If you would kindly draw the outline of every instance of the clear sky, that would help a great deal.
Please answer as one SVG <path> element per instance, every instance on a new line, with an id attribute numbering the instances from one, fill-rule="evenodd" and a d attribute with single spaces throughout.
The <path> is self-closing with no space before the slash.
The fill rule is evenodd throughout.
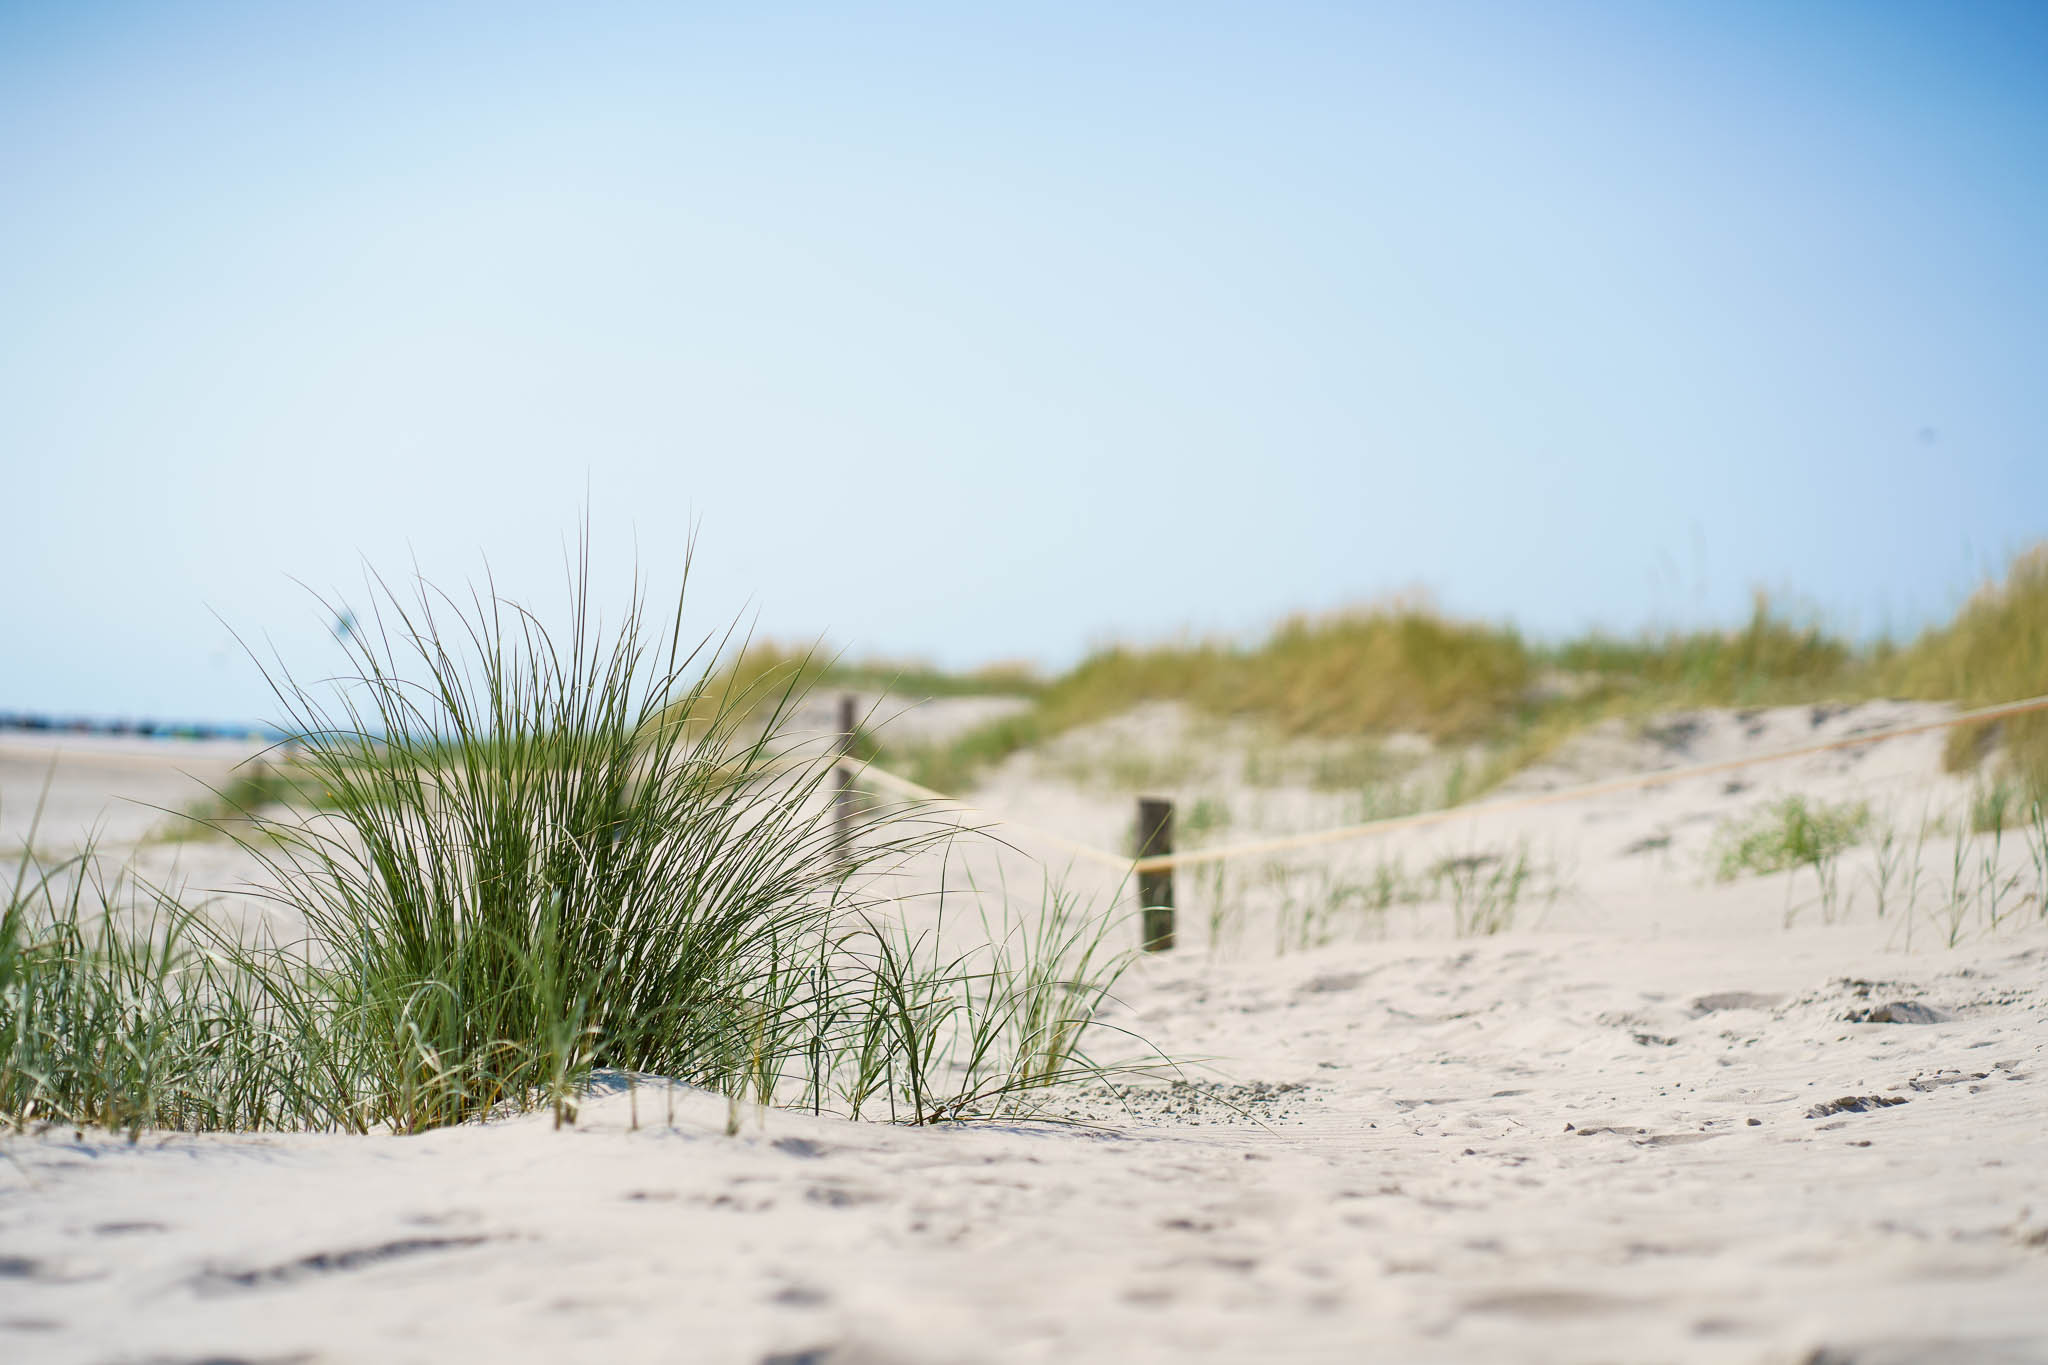
<path id="1" fill-rule="evenodd" d="M 1798 593 L 1852 631 L 1919 626 L 2048 523 L 2048 5 L 1568 4 L 1537 5 L 244 5 L 0 4 L 0 706 L 192 717 L 268 715 L 265 691 L 225 628 L 266 635 L 301 668 L 325 662 L 323 619 L 298 582 L 348 592 L 367 564 L 460 582 L 486 558 L 514 593 L 547 598 L 587 505 L 604 583 L 620 588 L 631 561 L 669 588 L 696 524 L 699 623 L 748 610 L 768 633 L 959 665 L 1019 656 L 1058 666 L 1105 637 L 1235 630 L 1420 584 L 1448 608 L 1548 634 L 1734 619 L 1754 585 Z"/>

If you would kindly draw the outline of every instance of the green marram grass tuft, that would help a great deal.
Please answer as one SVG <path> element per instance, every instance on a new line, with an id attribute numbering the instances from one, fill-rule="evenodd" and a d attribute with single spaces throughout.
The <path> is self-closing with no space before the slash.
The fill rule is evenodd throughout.
<path id="1" fill-rule="evenodd" d="M 870 808 L 844 830 L 830 798 L 833 754 L 793 755 L 783 724 L 801 698 L 802 676 L 741 683 L 715 665 L 732 638 L 687 639 L 680 614 L 650 617 L 637 590 L 609 630 L 595 616 L 581 563 L 560 628 L 486 590 L 458 599 L 419 581 L 403 594 L 376 579 L 342 676 L 306 687 L 278 668 L 271 679 L 297 739 L 295 775 L 217 826 L 261 863 L 267 912 L 254 932 L 153 893 L 151 918 L 133 922 L 133 887 L 97 883 L 91 858 L 44 870 L 24 854 L 0 935 L 0 1116 L 135 1127 L 298 1128 L 412 1132 L 545 1105 L 566 1122 L 596 1068 L 656 1074 L 752 1101 L 921 1122 L 1023 1112 L 1067 1080 L 1106 1075 L 1084 1046 L 1131 954 L 1108 949 L 1112 922 L 1050 889 L 1034 918 L 1003 909 L 981 940 L 941 958 L 937 934 L 911 935 L 876 875 L 957 835 L 913 808 Z"/>
<path id="2" fill-rule="evenodd" d="M 1825 803 L 1793 794 L 1762 808 L 1746 818 L 1728 822 L 1716 836 L 1712 853 L 1717 878 L 1728 881 L 1745 874 L 1761 875 L 1808 867 L 1818 868 L 1859 842 L 1870 824 L 1870 813 L 1864 803 Z"/>

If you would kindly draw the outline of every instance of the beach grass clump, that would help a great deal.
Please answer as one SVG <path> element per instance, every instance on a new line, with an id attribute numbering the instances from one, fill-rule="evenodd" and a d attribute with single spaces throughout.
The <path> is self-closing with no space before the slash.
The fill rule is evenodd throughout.
<path id="1" fill-rule="evenodd" d="M 848 1066 L 906 1094 L 911 1115 L 957 1114 L 999 1094 L 986 1047 L 968 1069 L 975 1088 L 939 1103 L 930 1087 L 935 1020 L 951 1011 L 972 1021 L 1007 998 L 1018 972 L 1064 970 L 996 944 L 978 969 L 926 960 L 920 942 L 886 933 L 887 903 L 854 887 L 863 873 L 931 848 L 938 835 L 911 811 L 868 806 L 847 838 L 829 800 L 833 753 L 791 763 L 782 732 L 810 675 L 798 668 L 747 673 L 717 666 L 713 642 L 686 640 L 679 615 L 649 618 L 637 594 L 611 631 L 601 629 L 579 577 L 563 631 L 491 597 L 456 601 L 422 584 L 406 598 L 384 588 L 350 643 L 354 664 L 342 686 L 317 693 L 280 676 L 277 693 L 302 741 L 302 765 L 321 780 L 326 809 L 266 823 L 266 840 L 248 844 L 272 872 L 267 895 L 307 927 L 318 952 L 275 943 L 240 950 L 237 962 L 264 982 L 268 997 L 327 1020 L 322 1069 L 350 1078 L 323 1116 L 348 1127 L 419 1130 L 567 1094 L 595 1067 L 659 1074 L 724 1093 L 825 1111 L 848 1099 Z M 1044 1082 L 1045 1067 L 1023 1066 L 1013 1091 Z"/>
<path id="2" fill-rule="evenodd" d="M 1452 910 L 1453 932 L 1459 938 L 1497 935 L 1514 927 L 1519 908 L 1532 891 L 1540 871 L 1525 843 L 1497 852 L 1469 854 L 1440 860 L 1433 870 L 1440 891 L 1447 888 Z M 1558 891 L 1553 870 L 1547 896 L 1554 901 Z"/>
<path id="3" fill-rule="evenodd" d="M 532 613 L 480 594 L 461 602 L 420 584 L 406 597 L 384 586 L 348 641 L 352 664 L 340 684 L 310 689 L 281 674 L 273 680 L 327 807 L 260 821 L 267 839 L 243 841 L 271 873 L 263 894 L 309 931 L 305 943 L 240 946 L 237 959 L 284 1008 L 321 1019 L 319 1068 L 340 1078 L 322 1118 L 349 1128 L 415 1131 L 562 1094 L 595 1066 L 657 1073 L 724 1092 L 753 1087 L 797 1050 L 848 878 L 822 792 L 826 763 L 777 780 L 766 740 L 797 693 L 792 678 L 770 698 L 766 729 L 743 739 L 738 726 L 761 698 L 752 689 L 713 694 L 707 642 L 686 640 L 679 615 L 652 620 L 636 596 L 612 631 L 603 631 L 579 579 L 560 640 Z M 702 718 L 701 727 L 673 723 L 676 712 Z"/>
<path id="4" fill-rule="evenodd" d="M 1830 925 L 1847 912 L 1854 899 L 1853 887 L 1845 893 L 1839 867 L 1844 854 L 1862 842 L 1874 823 L 1866 802 L 1825 802 L 1794 794 L 1763 806 L 1747 816 L 1725 820 L 1716 833 L 1709 852 L 1717 880 L 1728 881 L 1740 876 L 1807 871 L 1814 877 L 1822 922 Z M 1793 899 L 1794 879 L 1787 882 L 1784 922 L 1788 930 L 1804 907 Z M 1890 868 L 1877 889 L 1880 916 L 1890 891 Z M 1888 854 L 1880 848 L 1880 865 Z"/>
<path id="5" fill-rule="evenodd" d="M 1718 880 L 1727 881 L 1742 875 L 1765 875 L 1804 867 L 1817 868 L 1860 842 L 1871 821 L 1867 805 L 1859 802 L 1829 803 L 1794 794 L 1764 806 L 1748 816 L 1725 822 L 1714 838 L 1711 855 Z"/>
<path id="6" fill-rule="evenodd" d="M 1220 703 L 1232 712 L 1266 717 L 1287 733 L 1331 736 L 1413 730 L 1443 740 L 1484 736 L 1513 708 L 1534 677 L 1532 653 L 1512 628 L 1451 620 L 1417 603 L 1320 618 L 1298 617 L 1283 624 L 1251 657 Z"/>
<path id="7" fill-rule="evenodd" d="M 486 592 L 450 597 L 419 581 L 404 595 L 377 581 L 340 677 L 303 687 L 281 668 L 271 675 L 308 779 L 217 826 L 261 863 L 267 914 L 251 927 L 151 892 L 139 923 L 133 886 L 95 882 L 89 860 L 48 872 L 23 864 L 0 931 L 0 1117 L 130 1126 L 411 1132 L 545 1106 L 564 1124 L 598 1068 L 661 1075 L 753 1102 L 925 1122 L 1019 1112 L 1076 1075 L 1105 1076 L 1083 1046 L 1127 957 L 1109 950 L 1112 921 L 1062 897 L 1004 933 L 939 956 L 939 938 L 905 933 L 881 875 L 957 832 L 911 808 L 871 806 L 844 824 L 832 798 L 835 754 L 793 755 L 779 726 L 801 700 L 801 677 L 738 682 L 715 666 L 721 640 L 687 640 L 679 616 L 650 617 L 637 592 L 609 630 L 598 620 L 580 571 L 560 626 Z"/>
<path id="8" fill-rule="evenodd" d="M 1820 622 L 1789 617 L 1766 593 L 1757 592 L 1747 622 L 1732 631 L 1669 632 L 1625 640 L 1594 633 L 1557 646 L 1548 652 L 1548 663 L 1583 682 L 1597 695 L 1628 694 L 1652 700 L 1659 705 L 1769 705 L 1868 693 L 1869 662 L 1849 641 L 1828 632 Z"/>
<path id="9" fill-rule="evenodd" d="M 845 1112 L 858 1119 L 882 1103 L 892 1121 L 919 1123 L 954 1122 L 1001 1113 L 1032 1113 L 1058 1088 L 1078 1081 L 1106 1082 L 1120 1073 L 1151 1073 L 1152 1065 L 1108 1065 L 1089 1052 L 1088 1034 L 1106 1029 L 1100 1017 L 1112 1004 L 1112 990 L 1137 957 L 1136 946 L 1111 947 L 1107 918 L 1094 913 L 1079 899 L 1049 883 L 1034 915 L 1014 914 L 1006 889 L 994 897 L 1004 908 L 999 918 L 987 915 L 988 895 L 971 893 L 980 910 L 980 932 L 963 952 L 944 952 L 947 893 L 941 891 L 935 923 L 915 933 L 901 921 L 870 924 L 863 952 L 870 955 L 857 1005 L 853 1065 L 841 1067 Z M 1168 1067 L 1154 1052 L 1148 1060 Z"/>
<path id="10" fill-rule="evenodd" d="M 106 874 L 89 847 L 65 859 L 48 863 L 23 850 L 0 903 L 0 1121 L 18 1129 L 30 1123 L 60 1123 L 117 1130 L 257 1128 L 272 1126 L 290 1109 L 288 1048 L 257 1019 L 254 1004 L 222 964 L 194 948 L 188 910 L 125 874 Z"/>
<path id="11" fill-rule="evenodd" d="M 2031 806 L 2038 805 L 2038 801 L 2031 798 L 2025 783 L 2002 771 L 1974 785 L 1968 801 L 1967 827 L 1973 833 L 1999 834 L 2024 822 Z"/>
<path id="12" fill-rule="evenodd" d="M 2048 694 L 2048 543 L 2014 558 L 2002 580 L 1982 586 L 1947 624 L 1928 631 L 1897 655 L 1886 668 L 1887 682 L 1903 695 L 1951 701 L 1969 708 Z M 2048 796 L 2048 714 L 2035 713 L 1953 729 L 1944 756 L 1952 771 L 1973 771 L 1993 746 L 2002 750 L 2006 772 L 2031 796 Z"/>
<path id="13" fill-rule="evenodd" d="M 1046 730 L 1053 733 L 1116 713 L 1144 700 L 1181 700 L 1211 714 L 1256 719 L 1282 734 L 1339 737 L 1407 729 L 1443 739 L 1482 734 L 1531 680 L 1530 653 L 1514 630 L 1504 627 L 1456 621 L 1419 602 L 1398 602 L 1319 617 L 1291 617 L 1257 645 L 1246 647 L 1215 641 L 1146 648 L 1115 646 L 1096 652 L 1042 691 L 1039 710 Z"/>

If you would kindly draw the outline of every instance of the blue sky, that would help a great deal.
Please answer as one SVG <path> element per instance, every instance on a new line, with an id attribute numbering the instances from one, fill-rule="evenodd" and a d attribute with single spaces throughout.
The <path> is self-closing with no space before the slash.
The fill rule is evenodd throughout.
<path id="1" fill-rule="evenodd" d="M 1686 5 L 396 6 L 0 4 L 0 574 L 0 707 L 238 718 L 272 709 L 227 628 L 268 638 L 300 668 L 326 661 L 324 624 L 302 585 L 355 592 L 365 564 L 460 582 L 487 559 L 509 592 L 549 600 L 587 505 L 602 583 L 622 592 L 632 565 L 671 589 L 694 525 L 698 621 L 754 612 L 767 633 L 958 665 L 1023 656 L 1056 667 L 1103 638 L 1254 629 L 1278 616 L 1425 586 L 1447 608 L 1549 634 L 1735 619 L 1755 585 L 1801 596 L 1848 630 L 1913 629 L 2048 527 L 2048 10 L 2035 5 Z"/>

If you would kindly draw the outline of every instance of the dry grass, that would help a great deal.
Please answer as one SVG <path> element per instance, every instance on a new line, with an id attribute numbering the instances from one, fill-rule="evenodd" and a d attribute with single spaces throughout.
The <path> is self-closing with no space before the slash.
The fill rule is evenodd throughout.
<path id="1" fill-rule="evenodd" d="M 846 660 L 820 644 L 797 646 L 775 641 L 749 641 L 721 661 L 709 695 L 758 698 L 756 705 L 768 705 L 767 698 L 793 688 L 798 695 L 833 689 L 884 690 L 919 697 L 998 695 L 1036 696 L 1045 685 L 1026 663 L 1000 662 L 964 673 L 951 673 L 922 660 Z"/>
<path id="2" fill-rule="evenodd" d="M 1510 629 L 1452 621 L 1419 604 L 1399 604 L 1318 618 L 1298 617 L 1285 622 L 1261 644 L 1247 648 L 1212 642 L 1147 648 L 1113 647 L 1091 656 L 1070 673 L 1048 684 L 1041 698 L 1040 719 L 1050 733 L 1103 718 L 1143 700 L 1179 700 L 1216 715 L 1254 718 L 1287 735 L 1349 736 L 1394 730 L 1419 731 L 1439 740 L 1472 737 L 1487 732 L 1504 710 L 1512 710 L 1533 678 L 1534 657 Z"/>
<path id="3" fill-rule="evenodd" d="M 1747 621 L 1735 629 L 1658 633 L 1626 638 L 1597 633 L 1550 645 L 1527 642 L 1512 627 L 1451 619 L 1419 599 L 1405 599 L 1317 617 L 1294 616 L 1255 644 L 1218 640 L 1105 647 L 1057 678 L 1041 679 L 1014 665 L 958 676 L 914 664 L 847 664 L 769 644 L 748 649 L 726 671 L 733 687 L 759 689 L 781 678 L 807 685 L 884 686 L 928 696 L 1004 693 L 1032 697 L 1033 709 L 992 722 L 945 746 L 884 754 L 883 759 L 939 790 L 963 790 L 986 767 L 1019 750 L 1150 701 L 1178 701 L 1210 716 L 1250 721 L 1285 739 L 1358 741 L 1399 731 L 1423 733 L 1440 744 L 1481 745 L 1489 755 L 1462 794 L 1476 796 L 1603 716 L 1703 705 L 1758 706 L 1901 696 L 1978 705 L 2048 692 L 2048 545 L 2016 558 L 2002 582 L 1984 586 L 1955 616 L 1903 648 L 1889 641 L 1857 644 L 1758 595 Z M 1996 744 L 2030 791 L 2048 790 L 2048 715 L 1957 731 L 1949 759 L 1958 769 L 1972 767 Z"/>
<path id="4" fill-rule="evenodd" d="M 1439 744 L 1481 745 L 1494 755 L 1463 794 L 1475 796 L 1602 715 L 1676 705 L 1752 704 L 1870 696 L 1877 677 L 1869 659 L 1817 627 L 1783 617 L 1761 598 L 1742 629 L 1619 640 L 1596 635 L 1555 647 L 1532 646 L 1511 628 L 1450 619 L 1413 600 L 1317 618 L 1293 617 L 1255 646 L 1212 641 L 1148 647 L 1116 646 L 1099 651 L 1037 691 L 1035 708 L 967 735 L 943 752 L 916 755 L 921 781 L 951 791 L 970 783 L 978 769 L 1021 748 L 1149 701 L 1176 700 L 1210 715 L 1251 721 L 1284 737 L 1352 741 L 1399 732 L 1421 733 Z"/>
<path id="5" fill-rule="evenodd" d="M 1758 592 L 1748 621 L 1738 630 L 1679 632 L 1622 641 L 1596 633 L 1559 646 L 1548 654 L 1553 666 L 1580 680 L 1593 693 L 1647 696 L 1660 704 L 1707 705 L 1762 705 L 1799 702 L 1866 693 L 1871 680 L 1868 658 L 1843 639 L 1828 634 L 1818 622 L 1791 619 Z"/>
<path id="6" fill-rule="evenodd" d="M 1954 701 L 1965 706 L 1978 706 L 2048 693 L 2048 543 L 2014 559 L 2003 582 L 1988 583 L 1969 599 L 1950 623 L 1928 631 L 1889 662 L 1884 674 L 1893 688 L 1906 695 Z M 2048 794 L 2048 715 L 2036 714 L 1952 731 L 1946 758 L 1954 771 L 1974 769 L 1992 746 L 2002 747 L 2009 768 L 2034 794 Z"/>

